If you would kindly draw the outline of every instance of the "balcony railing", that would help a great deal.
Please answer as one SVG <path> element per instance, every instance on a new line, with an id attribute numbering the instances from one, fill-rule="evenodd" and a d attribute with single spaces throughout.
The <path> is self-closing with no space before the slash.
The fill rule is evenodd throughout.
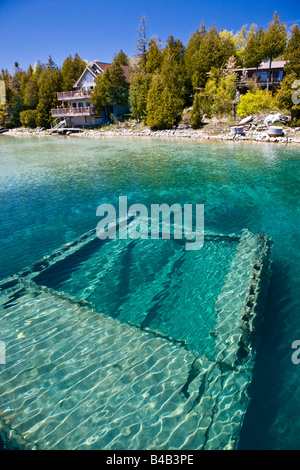
<path id="1" fill-rule="evenodd" d="M 57 99 L 60 100 L 70 100 L 75 99 L 86 98 L 90 97 L 91 91 L 92 90 L 79 90 L 75 91 L 57 92 Z"/>
<path id="2" fill-rule="evenodd" d="M 90 116 L 95 115 L 95 112 L 94 107 L 90 106 L 89 107 L 85 107 L 67 108 L 59 108 L 53 109 L 52 108 L 51 113 L 53 117 L 60 117 L 77 116 L 81 116 L 85 115 L 86 116 Z"/>

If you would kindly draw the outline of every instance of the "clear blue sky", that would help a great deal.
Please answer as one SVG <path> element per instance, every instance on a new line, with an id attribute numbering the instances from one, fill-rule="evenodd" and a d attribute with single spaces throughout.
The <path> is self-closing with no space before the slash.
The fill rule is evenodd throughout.
<path id="1" fill-rule="evenodd" d="M 215 23 L 219 30 L 226 29 L 235 33 L 245 24 L 256 24 L 265 28 L 271 20 L 275 9 L 288 27 L 300 21 L 300 0 L 230 0 L 146 0 L 32 0 L 0 0 L 0 32 L 1 36 L 0 59 L 0 68 L 7 68 L 12 73 L 14 69 L 14 62 L 18 61 L 21 67 L 26 69 L 29 64 L 33 65 L 39 59 L 45 63 L 51 54 L 53 59 L 60 67 L 68 55 L 77 53 L 84 59 L 91 61 L 95 59 L 105 62 L 110 62 L 114 54 L 123 49 L 131 58 L 135 53 L 135 47 L 137 40 L 137 28 L 143 15 L 147 17 L 148 37 L 157 36 L 164 42 L 171 34 L 186 45 L 190 36 L 199 26 L 203 18 L 207 27 Z"/>

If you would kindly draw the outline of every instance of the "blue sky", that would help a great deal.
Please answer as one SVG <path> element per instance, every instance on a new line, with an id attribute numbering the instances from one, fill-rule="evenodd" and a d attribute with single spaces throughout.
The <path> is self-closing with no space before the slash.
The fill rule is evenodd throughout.
<path id="1" fill-rule="evenodd" d="M 26 69 L 29 64 L 33 65 L 39 59 L 46 63 L 50 53 L 59 67 L 68 55 L 77 53 L 84 59 L 91 61 L 95 59 L 105 62 L 110 62 L 114 54 L 123 49 L 131 58 L 135 53 L 135 47 L 137 40 L 137 28 L 143 15 L 147 15 L 148 37 L 158 36 L 164 43 L 171 34 L 186 45 L 190 36 L 199 26 L 203 18 L 207 27 L 215 23 L 219 30 L 226 29 L 235 32 L 245 24 L 256 24 L 265 28 L 271 20 L 275 9 L 288 27 L 300 21 L 300 0 L 267 1 L 247 0 L 238 1 L 200 0 L 94 0 L 87 1 L 81 0 L 0 0 L 0 31 L 1 37 L 0 60 L 0 68 L 6 68 L 13 73 L 14 62 L 18 61 L 21 67 Z"/>

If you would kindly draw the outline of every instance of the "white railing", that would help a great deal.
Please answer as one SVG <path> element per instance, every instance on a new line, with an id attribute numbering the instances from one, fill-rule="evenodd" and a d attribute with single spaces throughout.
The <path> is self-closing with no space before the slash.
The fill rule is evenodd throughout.
<path id="1" fill-rule="evenodd" d="M 53 109 L 52 108 L 51 113 L 53 117 L 60 116 L 60 117 L 65 116 L 88 115 L 86 116 L 94 115 L 95 113 L 94 107 L 77 107 L 75 108 L 59 108 Z"/>
<path id="2" fill-rule="evenodd" d="M 57 99 L 60 100 L 66 100 L 80 98 L 85 98 L 90 96 L 91 90 L 79 90 L 75 91 L 57 92 Z"/>

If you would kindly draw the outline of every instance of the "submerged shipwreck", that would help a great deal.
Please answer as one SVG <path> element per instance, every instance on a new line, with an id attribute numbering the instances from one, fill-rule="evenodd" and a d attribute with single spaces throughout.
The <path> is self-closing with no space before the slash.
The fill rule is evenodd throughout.
<path id="1" fill-rule="evenodd" d="M 237 449 L 239 441 L 239 435 L 250 399 L 247 391 L 252 378 L 256 347 L 259 341 L 259 327 L 264 317 L 264 305 L 268 284 L 272 241 L 263 233 L 256 235 L 244 230 L 241 235 L 206 234 L 203 249 L 196 253 L 184 251 L 184 242 L 173 240 L 158 240 L 155 246 L 150 240 L 99 240 L 94 229 L 64 246 L 27 269 L 0 282 L 0 332 L 7 351 L 5 364 L 0 364 L 0 436 L 8 448 L 34 449 L 170 450 Z"/>

